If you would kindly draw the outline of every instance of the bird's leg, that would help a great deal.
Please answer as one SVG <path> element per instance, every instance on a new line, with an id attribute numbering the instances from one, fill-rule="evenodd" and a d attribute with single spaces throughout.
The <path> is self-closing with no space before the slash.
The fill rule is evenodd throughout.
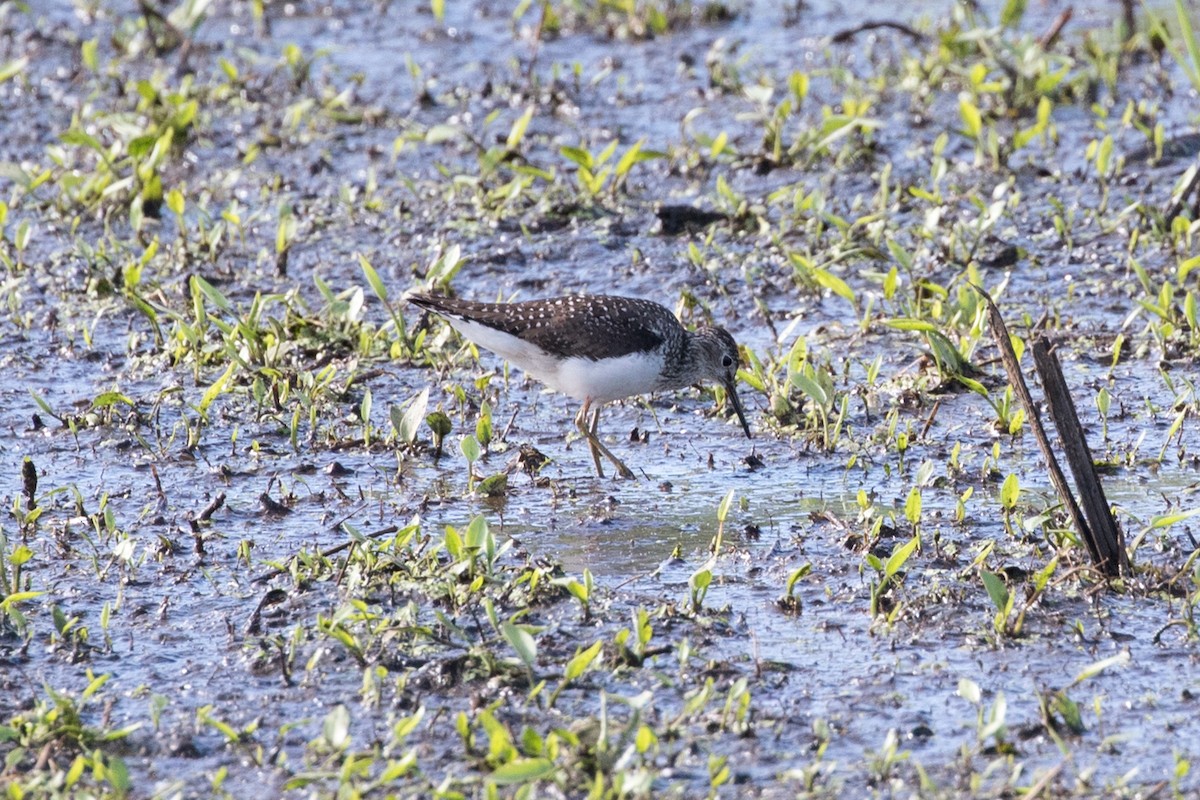
<path id="1" fill-rule="evenodd" d="M 591 426 L 589 429 L 588 414 L 591 403 L 591 399 L 586 399 L 583 404 L 575 419 L 576 426 L 586 440 L 595 465 L 596 472 L 599 477 L 605 477 L 600 460 L 600 454 L 596 446 L 596 439 L 594 431 L 598 412 L 592 416 Z"/>
<path id="2" fill-rule="evenodd" d="M 631 480 L 637 479 L 635 474 L 601 442 L 597 433 L 598 422 L 600 411 L 599 405 L 592 411 L 591 420 L 588 419 L 588 413 L 591 408 L 591 402 L 589 398 L 584 404 L 576 418 L 577 427 L 587 440 L 590 448 L 598 475 L 603 478 L 603 472 L 600 457 L 601 453 L 614 465 L 620 477 Z"/>

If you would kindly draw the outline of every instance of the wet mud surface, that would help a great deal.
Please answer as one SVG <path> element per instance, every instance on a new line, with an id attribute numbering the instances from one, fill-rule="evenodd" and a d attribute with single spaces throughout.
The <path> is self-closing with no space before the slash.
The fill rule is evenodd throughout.
<path id="1" fill-rule="evenodd" d="M 0 524 L 0 737 L 4 782 L 33 796 L 490 796 L 768 797 L 1187 796 L 1200 788 L 1189 763 L 1197 757 L 1194 495 L 1197 486 L 1195 212 L 1174 196 L 1196 154 L 1197 95 L 1171 4 L 1140 11 L 1138 38 L 1122 43 L 1112 4 L 1080 4 L 1051 38 L 1064 7 L 1038 3 L 1006 23 L 952 4 L 918 3 L 888 28 L 842 4 L 446 6 L 389 3 L 214 3 L 193 20 L 188 6 L 55 0 L 42 4 L 0 3 L 0 253 L 3 257 L 0 408 L 7 517 Z M 597 291 L 655 299 L 690 324 L 720 323 L 744 346 L 741 393 L 756 438 L 748 442 L 712 387 L 614 403 L 601 418 L 606 442 L 640 478 L 598 478 L 571 421 L 577 409 L 401 300 L 412 289 L 492 301 Z M 1019 339 L 1047 334 L 1057 346 L 1136 568 L 1106 583 L 1062 515 L 1031 433 L 1018 416 L 971 283 L 988 288 Z M 1167 21 L 1173 45 L 1155 44 L 1148 13 Z M 438 447 L 436 410 L 451 428 Z"/>

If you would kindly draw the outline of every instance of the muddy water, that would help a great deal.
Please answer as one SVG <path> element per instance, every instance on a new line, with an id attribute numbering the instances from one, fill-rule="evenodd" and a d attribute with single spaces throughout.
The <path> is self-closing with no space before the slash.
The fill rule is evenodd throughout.
<path id="1" fill-rule="evenodd" d="M 612 633 L 638 608 L 687 609 L 691 576 L 706 563 L 721 498 L 736 493 L 704 611 L 693 628 L 672 614 L 656 620 L 659 642 L 688 638 L 701 654 L 678 670 L 683 687 L 725 670 L 752 681 L 754 735 L 714 734 L 700 750 L 734 757 L 736 779 L 769 797 L 800 790 L 793 771 L 814 765 L 819 730 L 830 730 L 819 783 L 830 794 L 913 790 L 918 763 L 946 795 L 997 790 L 1015 768 L 1026 786 L 1053 769 L 1056 792 L 1086 795 L 1166 782 L 1200 739 L 1192 703 L 1195 645 L 1177 625 L 1185 599 L 1114 591 L 1067 579 L 1029 613 L 1023 638 L 996 637 L 991 603 L 971 562 L 992 542 L 991 569 L 1040 570 L 1053 552 L 1037 533 L 1018 539 L 1005 532 L 998 478 L 1016 472 L 1026 493 L 1016 523 L 1053 502 L 1031 437 L 1004 439 L 993 464 L 994 414 L 981 397 L 959 391 L 903 412 L 901 425 L 922 431 L 902 458 L 889 445 L 885 419 L 923 372 L 921 339 L 861 321 L 846 302 L 797 287 L 774 241 L 723 228 L 712 239 L 660 235 L 657 202 L 717 204 L 716 175 L 757 201 L 785 186 L 822 187 L 835 214 L 847 214 L 877 189 L 876 163 L 755 171 L 748 159 L 691 167 L 653 162 L 632 171 L 625 198 L 599 213 L 562 214 L 555 196 L 491 222 L 442 176 L 477 171 L 475 144 L 501 142 L 527 105 L 531 57 L 540 92 L 525 158 L 566 171 L 559 146 L 598 148 L 614 137 L 665 152 L 721 131 L 748 153 L 761 141 L 761 108 L 743 92 L 714 91 L 704 60 L 720 56 L 747 87 L 806 68 L 818 72 L 799 127 L 845 94 L 832 72 L 865 76 L 909 47 L 902 36 L 863 32 L 851 45 L 831 46 L 825 37 L 861 22 L 839 4 L 807 4 L 795 19 L 777 3 L 743 5 L 730 23 L 692 25 L 649 41 L 617 41 L 583 29 L 534 43 L 532 18 L 492 4 L 455 5 L 443 25 L 393 4 L 368 11 L 351 4 L 269 6 L 269 31 L 257 35 L 248 6 L 221 3 L 197 30 L 192 66 L 211 75 L 217 57 L 238 59 L 252 95 L 284 92 L 278 103 L 214 112 L 174 175 L 221 208 L 235 197 L 252 221 L 213 264 L 154 264 L 164 296 L 181 295 L 192 269 L 210 275 L 235 302 L 296 288 L 314 309 L 322 305 L 310 273 L 339 289 L 363 282 L 353 252 L 365 252 L 399 295 L 442 241 L 457 241 L 471 257 L 452 285 L 464 297 L 538 296 L 567 291 L 617 291 L 672 303 L 687 289 L 759 356 L 784 353 L 804 334 L 817 361 L 835 364 L 841 391 L 863 386 L 865 365 L 882 354 L 881 382 L 851 403 L 846 445 L 831 455 L 769 426 L 766 397 L 745 394 L 758 436 L 752 443 L 694 392 L 606 409 L 602 428 L 642 481 L 595 480 L 585 447 L 563 443 L 574 407 L 520 380 L 494 381 L 486 396 L 505 437 L 478 468 L 497 473 L 521 443 L 550 455 L 546 486 L 514 473 L 507 498 L 489 502 L 467 495 L 466 466 L 451 443 L 443 460 L 355 444 L 363 388 L 375 396 L 374 425 L 386 426 L 386 407 L 432 386 L 431 403 L 452 410 L 458 436 L 474 417 L 459 410 L 450 389 L 500 365 L 487 354 L 445 379 L 426 369 L 338 356 L 340 377 L 371 369 L 297 453 L 280 417 L 219 399 L 197 448 L 186 450 L 186 426 L 220 369 L 194 373 L 157 355 L 145 318 L 94 284 L 137 253 L 134 245 L 91 267 L 52 205 L 15 207 L 6 231 L 25 218 L 37 223 L 25 272 L 8 277 L 0 411 L 11 507 L 24 455 L 37 464 L 44 515 L 30 538 L 29 588 L 48 593 L 23 607 L 35 630 L 31 647 L 5 629 L 0 721 L 32 708 L 43 685 L 79 693 L 89 670 L 111 674 L 109 725 L 141 724 L 120 752 L 145 790 L 203 797 L 220 766 L 235 797 L 284 785 L 335 704 L 352 705 L 356 743 L 384 736 L 395 714 L 358 704 L 363 670 L 333 647 L 290 686 L 262 665 L 248 623 L 266 588 L 253 580 L 296 554 L 344 544 L 343 519 L 365 532 L 420 516 L 431 535 L 480 513 L 520 551 L 596 577 L 605 612 L 591 628 L 564 607 L 544 613 L 546 652 Z M 1127 240 L 1088 224 L 1069 249 L 1050 236 L 1053 194 L 1083 217 L 1101 201 L 1095 182 L 1072 179 L 1098 123 L 1084 106 L 1056 109 L 1059 171 L 1017 170 L 1014 182 L 1027 199 L 997 233 L 1027 254 L 1011 271 L 984 273 L 1012 319 L 1063 318 L 1066 363 L 1097 453 L 1133 454 L 1107 483 L 1130 538 L 1156 515 L 1193 506 L 1195 434 L 1190 418 L 1161 467 L 1152 463 L 1168 440 L 1176 399 L 1159 370 L 1186 381 L 1191 357 L 1164 356 L 1129 316 L 1138 296 L 1122 255 Z M 79 41 L 97 37 L 110 58 L 109 37 L 138 24 L 132 5 L 50 3 L 28 15 L 8 10 L 0 61 L 30 54 L 29 81 L 2 83 L 5 120 L 28 114 L 20 135 L 5 138 L 0 160 L 40 165 L 76 112 L 128 102 L 78 70 Z M 923 489 L 922 547 L 893 598 L 910 609 L 891 626 L 869 616 L 872 570 L 862 549 L 861 490 L 898 530 L 878 542 L 881 557 L 910 538 L 902 510 L 924 460 L 933 465 Z M 246 165 L 246 146 L 284 128 L 287 83 L 272 71 L 290 42 L 313 54 L 316 89 L 348 87 L 375 122 L 340 126 L 313 117 Z M 884 92 L 877 156 L 914 175 L 927 167 L 913 151 L 929 142 L 902 96 Z M 1133 170 L 1110 202 L 1162 204 L 1179 163 Z M 1085 731 L 1058 744 L 1041 723 L 1038 697 L 1059 690 L 1081 707 Z M 282 197 L 302 211 L 305 229 L 283 277 L 273 269 L 274 209 Z M 317 587 L 269 613 L 273 634 L 338 607 L 337 587 Z M 1147 537 L 1137 561 L 1170 570 L 1194 548 L 1187 522 Z M 93 397 L 113 389 L 136 401 L 74 435 L 37 407 L 32 391 L 62 416 L 87 413 Z M 258 720 L 266 767 L 196 719 L 207 705 L 237 728 Z M 430 777 L 457 773 L 453 732 L 430 726 L 421 765 Z M 962 137 L 951 137 L 952 182 L 987 194 L 1006 178 L 981 176 Z M 980 742 L 979 710 L 957 691 L 963 678 L 981 686 L 985 709 L 1007 700 L 1006 733 Z M 658 785 L 687 797 L 705 788 L 705 764 L 686 759 Z M 1111 104 L 1159 97 L 1149 65 L 1124 77 Z M 1067 31 L 1074 41 L 1111 25 L 1110 6 L 1078 7 Z M 226 496 L 198 553 L 188 522 L 220 492 Z M 786 615 L 777 604 L 791 571 L 809 562 L 813 571 L 796 585 L 803 612 Z M 458 130 L 443 144 L 410 141 L 390 158 L 397 137 L 443 123 Z M 1092 398 L 1101 384 L 1115 397 L 1104 447 Z M 52 606 L 90 630 L 86 644 L 54 632 Z M 892 772 L 869 767 L 892 730 L 903 752 Z M 929 116 L 954 130 L 958 100 L 950 93 L 933 101 Z M 368 214 L 352 207 L 373 176 L 386 213 Z M 1170 131 L 1191 125 L 1194 103 L 1163 104 Z M 879 287 L 857 276 L 881 265 L 863 260 L 838 273 L 867 293 Z M 1023 25 L 1040 34 L 1060 9 L 1037 3 Z M 1129 661 L 1072 685 L 1087 665 L 1124 653 Z M 1123 330 L 1130 339 L 1125 362 L 1109 368 L 1110 338 Z M 146 56 L 120 66 L 146 76 L 175 62 Z M 1174 270 L 1170 254 L 1142 256 L 1159 280 Z M 83 240 L 105 241 L 105 223 L 83 215 Z M 913 24 L 948 13 L 932 2 L 909 10 Z M 425 701 L 454 713 L 467 703 L 451 693 Z M 687 263 L 688 242 L 705 246 L 707 270 Z M 286 501 L 292 513 L 265 514 L 261 494 Z M 954 522 L 956 499 L 972 486 L 963 523 Z M 157 728 L 148 707 L 156 694 L 167 699 Z M 107 648 L 100 619 L 105 603 L 114 611 Z M 93 527 L 102 505 L 111 511 L 113 531 Z M 586 698 L 573 699 L 569 714 L 595 714 Z M 155 232 L 169 242 L 175 225 L 167 213 Z M 382 324 L 384 311 L 369 301 L 367 319 Z M 627 442 L 632 429 L 649 432 L 648 443 Z M 609 690 L 632 694 L 632 685 L 613 678 Z M 946 467 L 957 442 L 964 468 Z M 133 242 L 122 216 L 109 223 Z M 938 281 L 956 270 L 932 265 Z M 958 219 L 977 213 L 963 200 Z"/>

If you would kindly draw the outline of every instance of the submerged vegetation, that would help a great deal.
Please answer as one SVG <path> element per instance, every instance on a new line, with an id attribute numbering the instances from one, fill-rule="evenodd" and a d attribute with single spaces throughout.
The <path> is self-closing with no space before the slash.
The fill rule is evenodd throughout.
<path id="1" fill-rule="evenodd" d="M 10 513 L 0 525 L 0 779 L 8 797 L 240 797 L 263 792 L 316 797 L 1134 796 L 1195 794 L 1196 724 L 1186 672 L 1200 639 L 1195 503 L 1200 205 L 1200 28 L 1184 0 L 1133 6 L 1118 20 L 1099 2 L 1056 17 L 1013 0 L 994 12 L 950 2 L 944 14 L 878 23 L 809 4 L 577 1 L 347 8 L 319 2 L 0 0 L 0 338 Z M 403 301 L 413 289 L 506 300 L 582 290 L 646 296 L 672 306 L 686 325 L 721 322 L 743 343 L 742 381 L 757 436 L 749 445 L 720 413 L 721 389 L 633 401 L 607 412 L 613 448 L 643 475 L 639 482 L 595 480 L 565 404 Z M 1053 494 L 991 340 L 977 286 L 998 298 L 1019 357 L 1038 334 L 1056 343 L 1125 534 L 1132 572 L 1110 580 L 1098 572 Z"/>

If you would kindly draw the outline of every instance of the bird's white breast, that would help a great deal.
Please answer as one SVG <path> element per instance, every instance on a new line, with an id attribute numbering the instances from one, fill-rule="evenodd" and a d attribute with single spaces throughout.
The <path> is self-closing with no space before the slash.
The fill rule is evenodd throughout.
<path id="1" fill-rule="evenodd" d="M 558 358 L 519 338 L 476 322 L 452 317 L 451 323 L 465 338 L 499 355 L 551 388 L 581 401 L 588 399 L 601 403 L 653 391 L 658 383 L 663 365 L 662 355 L 657 352 L 640 352 L 609 359 L 595 360 L 578 357 Z"/>

